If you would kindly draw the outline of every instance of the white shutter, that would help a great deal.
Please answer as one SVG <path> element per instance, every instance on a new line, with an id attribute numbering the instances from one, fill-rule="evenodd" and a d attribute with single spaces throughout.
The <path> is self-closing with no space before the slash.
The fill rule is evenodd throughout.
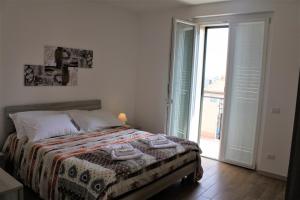
<path id="1" fill-rule="evenodd" d="M 230 24 L 229 64 L 227 82 L 225 102 L 224 135 L 224 160 L 236 164 L 251 168 L 255 168 L 255 163 L 256 143 L 259 124 L 260 109 L 263 79 L 265 53 L 266 24 L 266 20 L 254 20 L 256 21 L 234 22 Z"/>

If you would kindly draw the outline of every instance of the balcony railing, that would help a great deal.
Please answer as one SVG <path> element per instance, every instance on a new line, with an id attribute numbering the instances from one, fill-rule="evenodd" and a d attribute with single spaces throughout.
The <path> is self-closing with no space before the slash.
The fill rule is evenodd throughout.
<path id="1" fill-rule="evenodd" d="M 201 131 L 205 132 L 209 134 L 213 135 L 214 138 L 219 139 L 220 139 L 221 135 L 223 117 L 224 97 L 224 93 L 220 92 L 217 92 L 205 91 L 203 97 L 203 105 L 202 118 Z"/>

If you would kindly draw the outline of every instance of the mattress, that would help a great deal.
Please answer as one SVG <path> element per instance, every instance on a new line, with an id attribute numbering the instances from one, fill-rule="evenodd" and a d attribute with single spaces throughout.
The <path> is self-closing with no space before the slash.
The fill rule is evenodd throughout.
<path id="1" fill-rule="evenodd" d="M 25 139 L 18 140 L 15 134 L 11 134 L 6 141 L 3 150 L 8 156 L 7 168 L 16 177 L 27 186 L 37 193 L 44 199 L 112 199 L 150 183 L 192 162 L 197 162 L 197 166 L 195 169 L 195 177 L 198 181 L 202 176 L 202 171 L 200 155 L 201 151 L 196 143 L 174 137 L 167 136 L 168 139 L 176 143 L 176 148 L 155 149 L 151 148 L 140 140 L 154 135 L 150 133 L 126 127 L 118 127 L 97 132 L 74 135 L 68 135 L 45 139 L 35 142 L 29 142 Z M 109 144 L 128 143 L 143 152 L 143 156 L 137 159 L 118 161 L 112 160 L 111 155 L 103 149 Z"/>

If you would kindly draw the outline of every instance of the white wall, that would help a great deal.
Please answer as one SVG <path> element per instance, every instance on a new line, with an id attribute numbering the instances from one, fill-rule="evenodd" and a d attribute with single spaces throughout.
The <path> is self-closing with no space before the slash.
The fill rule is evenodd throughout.
<path id="1" fill-rule="evenodd" d="M 130 122 L 136 121 L 138 125 L 151 131 L 160 132 L 164 130 L 166 113 L 166 106 L 171 28 L 171 17 L 187 18 L 196 16 L 240 12 L 268 11 L 273 10 L 275 13 L 272 25 L 270 65 L 268 69 L 266 86 L 262 134 L 259 157 L 258 169 L 285 176 L 287 172 L 295 106 L 299 59 L 299 29 L 297 25 L 299 17 L 297 6 L 291 2 L 281 3 L 277 1 L 273 4 L 271 0 L 261 1 L 257 0 L 245 1 L 240 1 L 203 5 L 195 7 L 164 11 L 143 13 L 139 16 L 121 9 L 102 4 L 73 2 L 65 3 L 56 1 L 52 3 L 38 3 L 17 1 L 4 5 L 0 5 L 0 36 L 3 40 L 2 46 L 0 38 L 0 121 L 3 107 L 9 105 L 99 98 L 103 100 L 103 107 L 117 113 L 121 111 L 127 112 Z M 23 87 L 23 64 L 43 64 L 43 48 L 46 44 L 80 48 L 94 49 L 94 70 L 80 69 L 79 76 L 79 85 L 75 87 Z M 281 115 L 270 114 L 272 107 L 281 107 Z M 276 160 L 272 161 L 266 159 L 267 154 L 276 154 Z M 0 130 L 0 142 L 4 134 Z M 1 27 L 1 20 L 4 16 L 4 21 Z"/>
<path id="2" fill-rule="evenodd" d="M 273 3 L 269 0 L 264 1 L 260 0 L 254 1 L 238 1 L 214 4 L 201 5 L 197 7 L 178 9 L 169 11 L 141 14 L 141 40 L 140 62 L 137 72 L 136 113 L 136 123 L 140 126 L 151 131 L 160 132 L 164 130 L 166 114 L 166 106 L 168 75 L 169 59 L 171 36 L 171 20 L 172 16 L 183 19 L 199 16 L 229 13 L 233 13 L 265 11 L 275 11 L 271 27 L 270 64 L 268 68 L 265 95 L 262 135 L 260 142 L 260 146 L 258 164 L 258 169 L 283 176 L 287 175 L 291 139 L 295 106 L 299 64 L 298 60 L 299 54 L 298 44 L 299 36 L 297 8 L 298 4 L 291 2 L 277 1 Z M 273 107 L 279 107 L 282 112 L 278 115 L 270 113 Z M 267 154 L 274 154 L 277 160 L 267 160 Z"/>
<path id="3" fill-rule="evenodd" d="M 138 44 L 138 19 L 136 15 L 125 10 L 103 4 L 70 1 L 64 3 L 56 1 L 53 3 L 44 1 L 43 3 L 18 1 L 13 3 L 7 3 L 4 8 L 5 14 L 3 32 L 3 63 L 4 69 L 1 69 L 1 75 L 4 75 L 1 83 L 5 83 L 5 89 L 1 94 L 4 98 L 4 103 L 0 106 L 12 105 L 33 103 L 65 101 L 69 100 L 102 99 L 104 109 L 110 110 L 117 114 L 119 112 L 125 112 L 128 114 L 129 122 L 134 122 L 135 87 Z M 43 49 L 44 45 L 57 45 L 67 47 L 90 49 L 94 51 L 94 69 L 79 69 L 78 86 L 72 87 L 24 87 L 23 68 L 23 64 L 43 64 Z"/>
<path id="4" fill-rule="evenodd" d="M 2 25 L 3 17 L 3 0 L 0 0 L 0 130 L 4 129 L 3 128 L 3 122 L 2 124 L 3 116 L 3 112 L 2 108 L 3 104 L 3 95 L 4 97 L 3 90 L 3 75 L 2 70 L 3 72 L 2 54 L 2 33 L 3 29 Z M 4 139 L 2 134 L 0 134 L 0 141 L 1 141 Z M 0 143 L 1 146 L 1 142 Z"/>

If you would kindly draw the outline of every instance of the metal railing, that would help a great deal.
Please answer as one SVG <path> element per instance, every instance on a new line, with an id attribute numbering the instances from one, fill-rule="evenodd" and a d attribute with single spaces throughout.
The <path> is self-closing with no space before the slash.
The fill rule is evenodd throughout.
<path id="1" fill-rule="evenodd" d="M 221 137 L 221 133 L 223 122 L 223 117 L 224 99 L 224 93 L 212 92 L 204 92 L 203 99 L 213 99 L 218 101 L 215 103 L 219 104 L 217 105 L 218 109 L 217 119 L 217 123 L 216 127 L 215 134 L 216 139 L 220 139 Z M 203 113 L 202 114 L 203 116 Z"/>

